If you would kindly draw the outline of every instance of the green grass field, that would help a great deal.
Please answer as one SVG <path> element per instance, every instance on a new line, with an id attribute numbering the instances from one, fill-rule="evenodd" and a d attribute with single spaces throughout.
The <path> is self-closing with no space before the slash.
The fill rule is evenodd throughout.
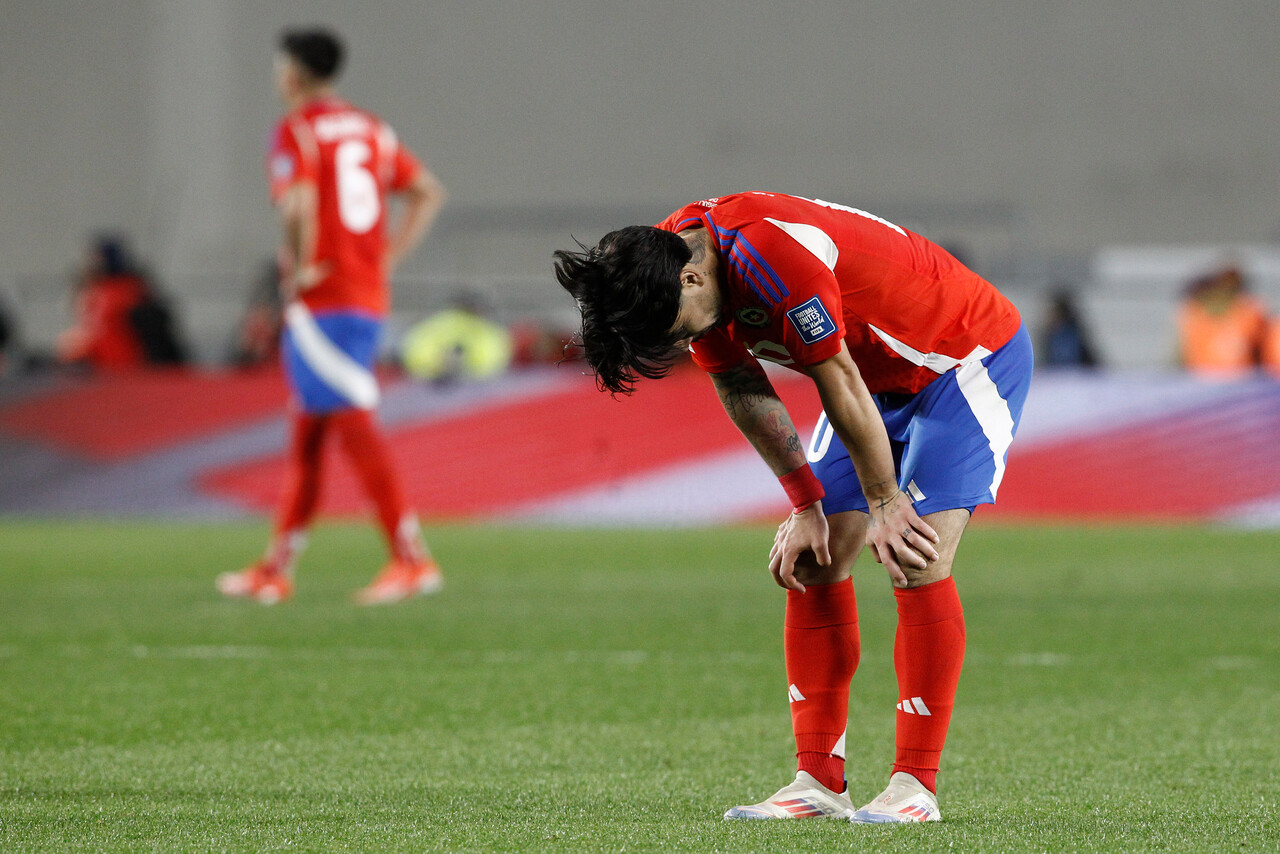
<path id="1" fill-rule="evenodd" d="M 359 609 L 347 597 L 376 571 L 382 552 L 370 528 L 322 526 L 304 560 L 297 597 L 276 609 L 218 599 L 212 577 L 253 557 L 266 537 L 262 525 L 8 523 L 0 525 L 0 850 L 723 851 L 1276 851 L 1280 845 L 1280 537 L 1209 529 L 974 527 L 956 568 L 970 632 L 967 662 L 940 783 L 945 822 L 930 826 L 872 827 L 825 821 L 725 823 L 723 809 L 766 796 L 795 774 L 780 648 L 783 599 L 762 566 L 772 534 L 764 528 L 667 532 L 578 532 L 480 527 L 443 527 L 427 532 L 449 578 L 441 595 L 379 610 Z M 883 786 L 892 756 L 894 606 L 882 569 L 866 559 L 857 570 L 864 662 L 853 684 L 848 775 L 854 801 L 866 800 Z"/>

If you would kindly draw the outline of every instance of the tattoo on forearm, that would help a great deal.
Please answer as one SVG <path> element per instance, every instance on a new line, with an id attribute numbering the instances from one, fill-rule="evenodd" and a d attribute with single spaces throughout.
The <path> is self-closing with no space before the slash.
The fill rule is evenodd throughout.
<path id="1" fill-rule="evenodd" d="M 764 373 L 754 365 L 743 365 L 712 376 L 725 410 L 770 465 L 779 470 L 787 470 L 794 467 L 796 455 L 803 455 L 803 444 L 787 411 Z"/>
<path id="2" fill-rule="evenodd" d="M 780 447 L 788 453 L 800 452 L 802 447 L 799 437 L 788 414 L 779 401 L 779 406 L 766 412 L 763 417 L 762 432 L 769 437 L 772 446 Z"/>
<path id="3" fill-rule="evenodd" d="M 776 399 L 776 395 L 764 374 L 746 367 L 737 367 L 725 372 L 714 375 L 715 384 L 723 405 L 730 417 L 736 421 L 767 400 Z"/>

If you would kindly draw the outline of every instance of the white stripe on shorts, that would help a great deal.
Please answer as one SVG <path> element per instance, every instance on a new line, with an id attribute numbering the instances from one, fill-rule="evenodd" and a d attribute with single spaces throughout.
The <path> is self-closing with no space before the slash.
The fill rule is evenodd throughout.
<path id="1" fill-rule="evenodd" d="M 379 391 L 376 379 L 372 373 L 340 349 L 324 334 L 307 308 L 299 302 L 293 302 L 285 310 L 285 319 L 300 356 L 310 369 L 336 392 L 358 409 L 373 410 L 379 402 Z"/>
<path id="2" fill-rule="evenodd" d="M 957 370 L 957 385 L 987 439 L 992 452 L 995 470 L 990 489 L 993 502 L 1005 472 L 1007 452 L 1013 440 L 1014 423 L 1010 410 L 984 365 L 979 361 L 971 361 L 960 366 Z"/>
<path id="3" fill-rule="evenodd" d="M 812 463 L 822 460 L 827 454 L 834 432 L 825 412 L 820 413 L 819 419 L 814 428 L 806 455 L 807 460 Z"/>

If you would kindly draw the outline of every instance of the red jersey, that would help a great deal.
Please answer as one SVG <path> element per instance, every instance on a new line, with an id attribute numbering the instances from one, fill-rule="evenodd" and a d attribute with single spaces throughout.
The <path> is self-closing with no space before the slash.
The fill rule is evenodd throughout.
<path id="1" fill-rule="evenodd" d="M 76 298 L 78 325 L 63 338 L 63 358 L 73 361 L 85 361 L 96 368 L 105 370 L 133 368 L 147 363 L 146 354 L 141 340 L 130 319 L 131 313 L 143 303 L 147 295 L 146 285 L 138 276 L 130 274 L 96 276 Z"/>
<path id="2" fill-rule="evenodd" d="M 676 232 L 698 226 L 706 228 L 720 260 L 726 287 L 722 322 L 697 340 L 691 348 L 695 362 L 710 373 L 725 371 L 752 355 L 799 370 L 836 355 L 843 339 L 870 392 L 914 393 L 945 372 L 968 360 L 983 358 L 1010 340 L 1022 324 L 1015 307 L 991 285 L 927 239 L 864 211 L 827 202 L 752 191 L 694 203 L 675 212 L 657 227 Z"/>
<path id="3" fill-rule="evenodd" d="M 326 276 L 300 295 L 311 310 L 359 309 L 383 316 L 389 309 L 390 299 L 385 260 L 387 246 L 386 231 L 388 194 L 413 184 L 423 168 L 410 150 L 400 145 L 393 130 L 378 118 L 336 97 L 315 99 L 285 116 L 276 127 L 267 163 L 272 201 L 276 202 L 287 188 L 299 183 L 312 183 L 318 189 L 315 258 L 298 260 L 300 265 L 313 264 L 328 272 Z"/>

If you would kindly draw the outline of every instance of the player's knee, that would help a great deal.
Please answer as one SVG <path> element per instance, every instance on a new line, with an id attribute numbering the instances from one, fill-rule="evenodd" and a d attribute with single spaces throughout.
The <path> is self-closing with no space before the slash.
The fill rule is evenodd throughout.
<path id="1" fill-rule="evenodd" d="M 835 554 L 831 563 L 825 566 L 820 565 L 813 553 L 807 552 L 799 557 L 796 561 L 794 575 L 799 582 L 807 586 L 835 583 L 843 580 L 849 576 L 849 569 L 848 562 L 835 559 Z"/>
<path id="2" fill-rule="evenodd" d="M 903 565 L 902 570 L 907 579 L 906 588 L 922 587 L 943 580 L 951 575 L 951 562 L 945 559 L 934 562 L 924 569 L 915 568 Z"/>
<path id="3" fill-rule="evenodd" d="M 832 565 L 823 567 L 815 565 L 802 567 L 797 563 L 795 577 L 805 586 L 829 584 L 841 581 L 850 576 L 847 568 L 843 568 Z"/>

